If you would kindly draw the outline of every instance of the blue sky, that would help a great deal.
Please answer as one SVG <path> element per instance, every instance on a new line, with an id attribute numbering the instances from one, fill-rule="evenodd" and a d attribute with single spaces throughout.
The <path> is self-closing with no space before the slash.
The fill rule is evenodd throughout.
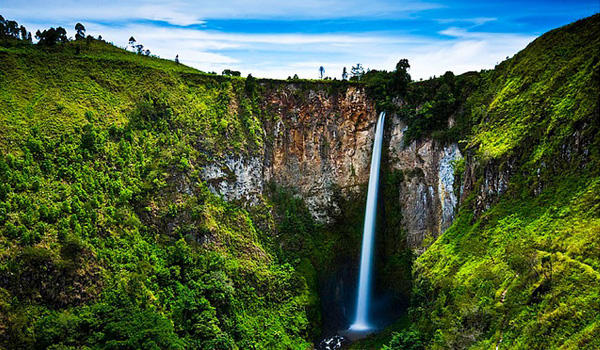
<path id="1" fill-rule="evenodd" d="M 441 74 L 448 70 L 458 73 L 489 68 L 522 49 L 535 38 L 547 31 L 600 11 L 599 0 L 472 1 L 322 0 L 206 0 L 199 1 L 85 0 L 0 0 L 0 14 L 27 26 L 32 32 L 52 26 L 64 26 L 72 36 L 75 23 L 82 22 L 91 34 L 125 47 L 130 36 L 159 56 L 172 59 L 178 54 L 182 63 L 207 71 L 220 72 L 227 68 L 241 71 L 244 76 L 250 73 L 258 77 L 284 78 L 297 74 L 303 78 L 317 78 L 319 66 L 324 66 L 326 75 L 340 79 L 342 69 L 360 62 L 367 68 L 392 70 L 399 59 L 408 58 L 411 65 L 410 73 L 415 80 Z"/>

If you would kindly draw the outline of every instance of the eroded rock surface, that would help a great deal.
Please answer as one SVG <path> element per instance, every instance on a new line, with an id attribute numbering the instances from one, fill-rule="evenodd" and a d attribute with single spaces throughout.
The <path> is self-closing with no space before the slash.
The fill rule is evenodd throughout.
<path id="1" fill-rule="evenodd" d="M 322 223 L 332 223 L 340 210 L 336 195 L 347 196 L 358 191 L 368 183 L 370 161 L 377 115 L 373 101 L 369 99 L 363 88 L 352 87 L 336 90 L 321 89 L 305 91 L 299 85 L 289 84 L 268 91 L 263 98 L 262 108 L 270 117 L 265 120 L 263 126 L 265 142 L 263 149 L 253 155 L 229 155 L 205 167 L 202 171 L 202 176 L 212 190 L 227 200 L 240 200 L 250 205 L 259 203 L 268 182 L 273 181 L 279 186 L 293 189 L 303 198 L 315 220 Z M 404 134 L 407 126 L 396 116 L 390 116 L 386 126 L 385 137 L 389 140 L 388 157 L 391 170 L 401 170 L 404 176 L 399 195 L 405 232 L 408 245 L 416 249 L 421 247 L 426 237 L 436 237 L 449 227 L 454 218 L 459 197 L 455 192 L 455 162 L 463 157 L 456 144 L 442 145 L 430 139 L 404 144 Z"/>
<path id="2" fill-rule="evenodd" d="M 264 122 L 265 146 L 256 156 L 233 155 L 217 160 L 203 169 L 202 176 L 213 191 L 220 194 L 227 200 L 243 200 L 256 205 L 268 181 L 273 181 L 279 186 L 293 188 L 302 196 L 314 218 L 320 223 L 331 223 L 340 209 L 335 199 L 336 191 L 342 194 L 357 191 L 359 185 L 367 183 L 376 117 L 374 102 L 367 97 L 364 89 L 355 87 L 330 91 L 324 89 L 305 91 L 293 83 L 268 92 L 264 97 L 263 108 L 272 118 Z"/>
<path id="3" fill-rule="evenodd" d="M 458 199 L 454 186 L 455 180 L 454 164 L 463 157 L 456 144 L 442 145 L 430 139 L 414 141 L 409 145 L 405 145 L 404 134 L 407 126 L 395 115 L 388 129 L 390 134 L 389 151 L 389 165 L 392 170 L 401 170 L 405 178 L 400 187 L 399 196 L 407 242 L 410 248 L 420 249 L 426 237 L 436 238 L 452 223 L 457 209 Z"/>

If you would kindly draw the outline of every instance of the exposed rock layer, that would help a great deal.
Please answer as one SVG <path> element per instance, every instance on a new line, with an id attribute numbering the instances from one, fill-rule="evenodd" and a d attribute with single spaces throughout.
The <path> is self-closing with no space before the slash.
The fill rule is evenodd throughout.
<path id="1" fill-rule="evenodd" d="M 279 186 L 293 188 L 305 201 L 313 217 L 320 223 L 332 224 L 340 210 L 336 197 L 337 192 L 344 197 L 361 190 L 368 182 L 369 167 L 377 114 L 374 103 L 363 88 L 353 86 L 343 89 L 331 91 L 324 88 L 305 91 L 299 85 L 289 84 L 277 89 L 270 89 L 263 98 L 263 109 L 274 118 L 264 122 L 265 147 L 256 155 L 230 155 L 204 168 L 202 175 L 214 191 L 220 194 L 227 200 L 241 200 L 251 204 L 259 201 L 266 186 L 266 182 L 273 181 Z M 444 146 L 430 140 L 414 142 L 409 145 L 404 145 L 404 132 L 406 127 L 396 115 L 387 122 L 385 136 L 389 141 L 388 156 L 391 170 L 401 170 L 405 177 L 399 193 L 407 240 L 410 247 L 419 248 L 427 236 L 436 237 L 452 223 L 458 201 L 454 189 L 454 162 L 462 157 L 456 144 Z"/>
<path id="2" fill-rule="evenodd" d="M 404 134 L 407 126 L 395 115 L 389 128 L 390 132 L 389 160 L 391 169 L 402 171 L 404 180 L 401 186 L 399 196 L 407 242 L 410 247 L 415 248 L 421 247 L 424 239 L 429 236 L 436 237 L 449 227 L 453 220 L 458 202 L 454 189 L 454 165 L 462 156 L 456 144 L 442 145 L 430 139 L 414 141 L 409 145 L 404 145 Z"/>

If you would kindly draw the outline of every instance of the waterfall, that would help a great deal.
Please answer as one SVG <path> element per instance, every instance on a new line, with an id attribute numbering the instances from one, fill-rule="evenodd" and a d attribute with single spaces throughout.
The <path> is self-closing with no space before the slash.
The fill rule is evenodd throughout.
<path id="1" fill-rule="evenodd" d="M 379 117 L 376 128 L 372 155 L 366 207 L 364 224 L 360 266 L 357 303 L 356 306 L 356 315 L 354 323 L 351 325 L 350 330 L 361 331 L 368 330 L 372 328 L 368 320 L 369 305 L 370 301 L 371 277 L 371 266 L 373 255 L 373 246 L 375 230 L 375 223 L 379 182 L 379 174 L 383 136 L 383 132 L 385 117 L 385 112 L 382 112 Z"/>

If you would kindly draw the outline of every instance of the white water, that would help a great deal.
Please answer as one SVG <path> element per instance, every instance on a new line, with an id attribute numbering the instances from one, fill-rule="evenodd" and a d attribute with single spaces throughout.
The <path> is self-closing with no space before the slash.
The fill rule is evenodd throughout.
<path id="1" fill-rule="evenodd" d="M 385 118 L 385 112 L 382 112 L 379 117 L 376 129 L 373 148 L 368 189 L 367 198 L 361 255 L 358 292 L 355 322 L 351 325 L 350 330 L 359 331 L 365 331 L 372 328 L 368 320 L 370 298 L 371 280 L 371 268 L 373 253 L 373 246 L 375 230 L 375 223 L 377 204 L 377 196 L 379 184 L 379 174 L 383 136 L 383 130 Z"/>

